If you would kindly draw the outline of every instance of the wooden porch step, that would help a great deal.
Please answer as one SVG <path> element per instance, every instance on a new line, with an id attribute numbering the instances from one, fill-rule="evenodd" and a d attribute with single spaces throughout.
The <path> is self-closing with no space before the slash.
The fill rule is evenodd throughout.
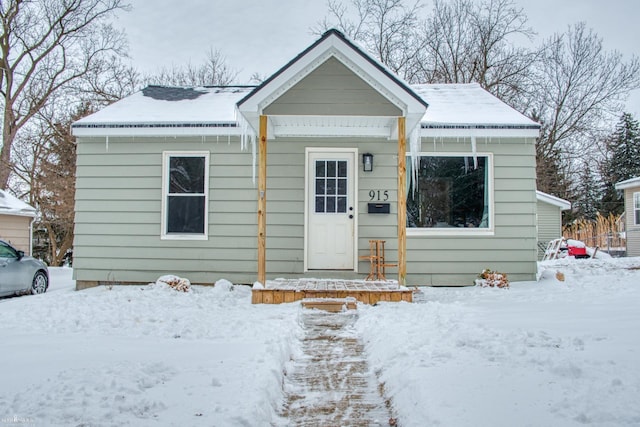
<path id="1" fill-rule="evenodd" d="M 344 309 L 351 310 L 357 309 L 357 300 L 351 296 L 346 298 L 306 298 L 301 300 L 301 303 L 304 308 L 315 309 L 313 308 L 331 312 L 340 312 Z"/>

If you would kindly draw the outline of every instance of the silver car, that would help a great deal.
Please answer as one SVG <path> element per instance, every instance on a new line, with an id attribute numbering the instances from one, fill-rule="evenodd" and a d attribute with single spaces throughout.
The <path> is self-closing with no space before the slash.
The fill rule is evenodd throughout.
<path id="1" fill-rule="evenodd" d="M 16 249 L 7 242 L 0 240 L 0 296 L 4 296 L 30 292 L 34 294 L 39 294 L 43 293 L 47 290 L 49 282 L 49 278 L 47 266 L 42 262 L 29 256 L 25 256 L 24 252 Z"/>

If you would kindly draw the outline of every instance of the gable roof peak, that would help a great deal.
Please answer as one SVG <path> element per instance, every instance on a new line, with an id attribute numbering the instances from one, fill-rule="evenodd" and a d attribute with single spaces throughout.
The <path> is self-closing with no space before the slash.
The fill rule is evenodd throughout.
<path id="1" fill-rule="evenodd" d="M 339 30 L 332 28 L 323 33 L 323 35 L 261 84 L 243 98 L 237 102 L 236 107 L 242 116 L 255 132 L 257 132 L 259 115 L 263 114 L 264 109 L 331 57 L 335 58 L 348 68 L 398 108 L 407 119 L 407 129 L 413 129 L 424 114 L 428 105 L 426 101 L 418 95 L 414 91 L 408 84 L 354 42 L 350 40 Z"/>
<path id="2" fill-rule="evenodd" d="M 342 38 L 346 39 L 346 37 L 343 32 L 335 28 L 331 28 L 327 30 L 326 30 L 321 37 L 322 38 L 327 37 L 332 34 L 334 34 Z"/>

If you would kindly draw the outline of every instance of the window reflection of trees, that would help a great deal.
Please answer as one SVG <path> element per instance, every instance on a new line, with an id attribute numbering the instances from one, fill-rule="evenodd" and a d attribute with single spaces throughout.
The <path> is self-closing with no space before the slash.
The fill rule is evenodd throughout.
<path id="1" fill-rule="evenodd" d="M 446 157 L 424 156 L 420 158 L 417 183 L 417 188 L 413 189 L 413 183 L 410 184 L 407 200 L 407 226 L 414 228 L 465 228 L 488 227 L 488 211 L 486 177 L 487 158 L 478 156 L 476 163 L 472 157 Z"/>

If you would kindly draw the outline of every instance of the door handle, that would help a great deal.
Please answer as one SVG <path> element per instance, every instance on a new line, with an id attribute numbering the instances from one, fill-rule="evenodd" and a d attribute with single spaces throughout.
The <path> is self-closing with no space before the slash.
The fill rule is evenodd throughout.
<path id="1" fill-rule="evenodd" d="M 353 219 L 353 215 L 351 213 L 349 216 L 349 219 Z"/>

